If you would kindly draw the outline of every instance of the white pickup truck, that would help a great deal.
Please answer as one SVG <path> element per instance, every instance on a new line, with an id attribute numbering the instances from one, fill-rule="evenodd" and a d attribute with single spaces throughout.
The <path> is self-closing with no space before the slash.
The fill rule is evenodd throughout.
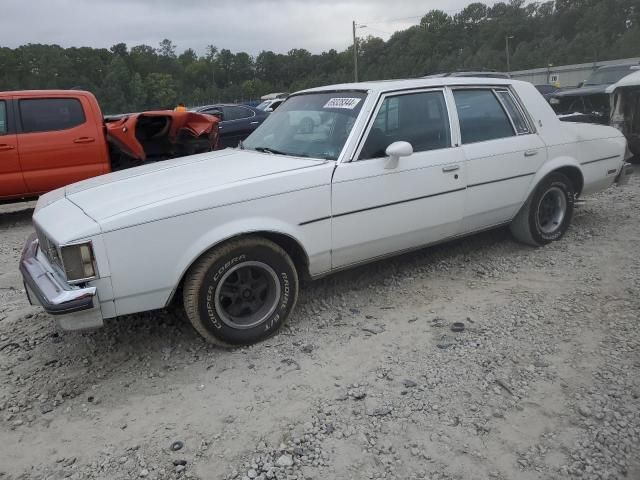
<path id="1" fill-rule="evenodd" d="M 607 126 L 563 123 L 531 84 L 507 79 L 453 77 L 346 84 L 305 90 L 292 95 L 237 149 L 229 149 L 108 174 L 77 183 L 41 196 L 32 219 L 37 232 L 26 243 L 20 264 L 29 299 L 56 316 L 65 329 L 95 328 L 103 325 L 103 319 L 165 307 L 178 295 L 193 326 L 209 341 L 227 344 L 250 344 L 273 334 L 294 311 L 301 277 L 315 278 L 359 264 L 509 223 L 516 238 L 537 247 L 560 238 L 570 225 L 575 198 L 604 189 L 627 178 L 627 141 L 617 129 Z M 311 127 L 299 123 L 306 117 L 322 118 Z"/>

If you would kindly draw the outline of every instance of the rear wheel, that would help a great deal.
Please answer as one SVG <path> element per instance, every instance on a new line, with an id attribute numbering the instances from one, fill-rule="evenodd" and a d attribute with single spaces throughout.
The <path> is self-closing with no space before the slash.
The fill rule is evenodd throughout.
<path id="1" fill-rule="evenodd" d="M 541 246 L 561 238 L 567 230 L 572 218 L 575 196 L 575 192 L 572 182 L 564 175 L 560 173 L 553 173 L 543 179 L 519 212 L 511 224 L 511 230 L 515 238 L 522 242 L 536 246 Z"/>
<path id="2" fill-rule="evenodd" d="M 298 289 L 298 277 L 293 263 L 285 251 L 276 244 L 263 238 L 251 237 L 230 242 L 205 254 L 188 272 L 185 281 L 183 294 L 185 310 L 194 328 L 209 341 L 222 344 L 241 345 L 255 343 L 275 333 L 287 319 L 296 304 Z"/>

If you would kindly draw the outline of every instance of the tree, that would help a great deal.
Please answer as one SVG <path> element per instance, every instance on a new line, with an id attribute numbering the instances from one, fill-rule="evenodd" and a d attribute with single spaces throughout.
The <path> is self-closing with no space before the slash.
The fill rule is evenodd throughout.
<path id="1" fill-rule="evenodd" d="M 173 44 L 171 40 L 165 38 L 159 43 L 159 47 L 157 50 L 158 55 L 162 57 L 172 58 L 176 58 L 176 48 Z"/>
<path id="2" fill-rule="evenodd" d="M 352 47 L 315 54 L 294 46 L 286 54 L 263 50 L 254 58 L 249 54 L 209 45 L 201 57 L 189 47 L 178 55 L 177 48 L 170 39 L 163 39 L 157 49 L 147 45 L 136 45 L 129 49 L 125 43 L 117 43 L 108 49 L 31 44 L 13 48 L 0 48 L 0 87 L 4 90 L 78 87 L 92 91 L 97 95 L 105 112 L 127 112 L 152 108 L 172 108 L 178 100 L 194 104 L 252 99 L 273 91 L 294 91 L 302 88 L 350 81 L 353 77 Z M 361 79 L 368 80 L 416 76 L 430 72 L 485 68 L 500 70 L 506 69 L 505 35 L 513 36 L 510 45 L 512 70 L 519 69 L 640 56 L 640 7 L 637 0 L 562 0 L 535 2 L 520 0 L 504 0 L 489 6 L 479 2 L 469 4 L 453 17 L 440 10 L 424 12 L 419 24 L 394 33 L 387 41 L 370 36 L 359 41 L 359 69 Z"/>
<path id="3" fill-rule="evenodd" d="M 152 73 L 146 78 L 145 87 L 148 93 L 148 100 L 147 104 L 149 108 L 158 109 L 173 109 L 177 103 L 183 100 L 178 100 L 178 96 L 174 79 L 171 75 L 160 73 Z"/>

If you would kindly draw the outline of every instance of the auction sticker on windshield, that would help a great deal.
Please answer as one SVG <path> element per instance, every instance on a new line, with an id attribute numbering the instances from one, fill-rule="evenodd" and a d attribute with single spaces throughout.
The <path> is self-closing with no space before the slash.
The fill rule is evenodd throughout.
<path id="1" fill-rule="evenodd" d="M 349 109 L 354 109 L 361 100 L 361 98 L 331 98 L 324 106 L 323 108 L 328 108 Z"/>

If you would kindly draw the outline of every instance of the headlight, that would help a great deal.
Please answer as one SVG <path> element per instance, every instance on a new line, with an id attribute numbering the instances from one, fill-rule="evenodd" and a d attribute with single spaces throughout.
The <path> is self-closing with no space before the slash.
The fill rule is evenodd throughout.
<path id="1" fill-rule="evenodd" d="M 78 282 L 87 281 L 93 279 L 97 276 L 96 271 L 95 259 L 92 247 L 91 242 L 77 244 L 64 246 L 60 248 L 62 260 L 62 264 L 67 281 L 72 282 Z"/>

